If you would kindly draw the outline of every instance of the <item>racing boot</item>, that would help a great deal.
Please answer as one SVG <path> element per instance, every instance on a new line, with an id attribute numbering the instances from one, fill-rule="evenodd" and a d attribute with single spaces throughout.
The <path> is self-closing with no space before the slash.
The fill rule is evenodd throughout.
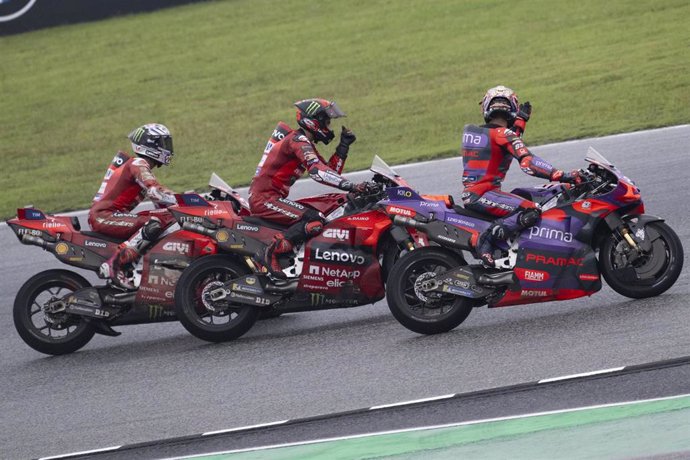
<path id="1" fill-rule="evenodd" d="M 127 240 L 121 244 L 116 252 L 105 262 L 99 267 L 99 277 L 109 279 L 115 284 L 126 289 L 133 289 L 137 288 L 132 284 L 131 278 L 128 273 L 139 258 L 152 243 L 155 242 L 163 230 L 161 223 L 157 218 L 153 217 Z"/>
<path id="2" fill-rule="evenodd" d="M 285 254 L 293 251 L 294 244 L 281 233 L 279 233 L 274 236 L 273 242 L 265 249 L 262 260 L 260 261 L 268 270 L 273 277 L 281 279 L 286 279 L 287 277 L 283 271 L 278 259 L 281 254 Z"/>
<path id="3" fill-rule="evenodd" d="M 490 227 L 480 234 L 475 249 L 476 254 L 480 259 L 485 267 L 492 268 L 496 268 L 493 254 L 495 249 L 494 242 L 497 240 L 503 240 L 507 239 L 507 233 L 501 222 L 493 222 Z"/>
<path id="4" fill-rule="evenodd" d="M 133 265 L 138 259 L 140 255 L 136 249 L 128 246 L 127 243 L 123 243 L 113 255 L 99 267 L 99 277 L 111 280 L 112 283 L 125 289 L 131 290 L 135 288 L 128 273 L 131 269 Z"/>

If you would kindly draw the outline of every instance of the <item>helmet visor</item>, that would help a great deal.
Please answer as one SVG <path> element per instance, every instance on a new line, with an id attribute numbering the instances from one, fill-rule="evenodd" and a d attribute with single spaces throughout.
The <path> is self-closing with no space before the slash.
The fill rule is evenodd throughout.
<path id="1" fill-rule="evenodd" d="M 165 150 L 171 153 L 173 152 L 173 142 L 172 137 L 168 136 L 161 136 L 158 141 L 159 147 L 163 150 Z"/>
<path id="2" fill-rule="evenodd" d="M 341 117 L 345 117 L 346 115 L 339 107 L 336 102 L 332 102 L 324 109 L 326 116 L 327 116 L 331 119 L 339 118 Z"/>

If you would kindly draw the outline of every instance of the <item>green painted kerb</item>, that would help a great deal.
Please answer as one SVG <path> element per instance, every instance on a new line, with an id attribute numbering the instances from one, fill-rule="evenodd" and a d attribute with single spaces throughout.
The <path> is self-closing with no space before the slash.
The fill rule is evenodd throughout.
<path id="1" fill-rule="evenodd" d="M 220 454 L 197 457 L 206 460 L 230 459 L 235 460 L 263 459 L 274 460 L 315 458 L 332 459 L 396 459 L 419 458 L 429 459 L 466 458 L 498 459 L 503 458 L 619 458 L 684 452 L 690 456 L 690 395 L 678 398 L 581 410 L 553 414 L 523 417 L 509 420 L 484 422 L 444 428 L 428 429 L 370 436 L 246 452 Z"/>

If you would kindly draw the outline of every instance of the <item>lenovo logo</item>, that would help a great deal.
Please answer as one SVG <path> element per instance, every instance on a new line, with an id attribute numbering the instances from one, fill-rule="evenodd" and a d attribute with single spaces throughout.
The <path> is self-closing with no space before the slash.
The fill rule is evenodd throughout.
<path id="1" fill-rule="evenodd" d="M 362 265 L 366 264 L 366 260 L 364 256 L 335 250 L 323 250 L 319 248 L 316 248 L 314 254 L 314 260 L 319 261 L 335 262 L 358 265 Z"/>

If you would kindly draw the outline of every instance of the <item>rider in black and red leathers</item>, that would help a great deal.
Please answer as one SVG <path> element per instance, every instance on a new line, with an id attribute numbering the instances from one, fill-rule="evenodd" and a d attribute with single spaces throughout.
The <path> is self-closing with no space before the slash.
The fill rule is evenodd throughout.
<path id="1" fill-rule="evenodd" d="M 464 170 L 462 180 L 464 188 L 461 196 L 465 207 L 497 218 L 487 230 L 480 235 L 477 243 L 476 252 L 486 266 L 492 267 L 496 265 L 493 257 L 494 241 L 507 239 L 522 229 L 532 226 L 538 221 L 541 211 L 534 203 L 519 196 L 502 191 L 500 187 L 513 160 L 517 158 L 524 173 L 553 181 L 577 183 L 581 180 L 578 171 L 568 173 L 554 168 L 549 162 L 531 153 L 527 148 L 521 138 L 532 110 L 530 102 L 519 104 L 516 94 L 508 87 L 498 86 L 488 90 L 481 102 L 485 124 L 480 126 L 466 125 L 464 129 L 462 148 Z"/>
<path id="2" fill-rule="evenodd" d="M 364 192 L 368 183 L 355 184 L 340 176 L 349 151 L 349 147 L 356 139 L 354 133 L 343 126 L 340 141 L 334 153 L 327 162 L 319 153 L 314 144 L 320 141 L 327 145 L 335 136 L 329 127 L 331 119 L 346 116 L 335 103 L 322 99 L 309 99 L 296 102 L 298 129 L 294 130 L 284 123 L 279 123 L 268 142 L 249 189 L 249 199 L 252 215 L 290 227 L 276 235 L 273 242 L 259 258 L 275 277 L 285 277 L 277 257 L 281 254 L 291 252 L 294 246 L 319 233 L 322 229 L 325 217 L 316 210 L 287 198 L 291 186 L 305 171 L 317 182 L 347 191 Z"/>
<path id="3" fill-rule="evenodd" d="M 160 124 L 152 123 L 140 127 L 132 131 L 129 136 L 133 150 L 137 157 L 131 157 L 124 152 L 119 152 L 113 159 L 89 210 L 88 221 L 93 231 L 117 238 L 127 238 L 109 260 L 100 267 L 99 276 L 112 280 L 116 284 L 129 289 L 134 287 L 127 272 L 143 253 L 146 248 L 155 241 L 162 231 L 174 222 L 173 216 L 164 209 L 140 212 L 136 214 L 130 213 L 143 199 L 148 198 L 158 208 L 165 208 L 176 203 L 174 193 L 160 184 L 152 172 L 153 168 L 169 164 L 173 155 L 172 138 L 167 127 Z"/>

